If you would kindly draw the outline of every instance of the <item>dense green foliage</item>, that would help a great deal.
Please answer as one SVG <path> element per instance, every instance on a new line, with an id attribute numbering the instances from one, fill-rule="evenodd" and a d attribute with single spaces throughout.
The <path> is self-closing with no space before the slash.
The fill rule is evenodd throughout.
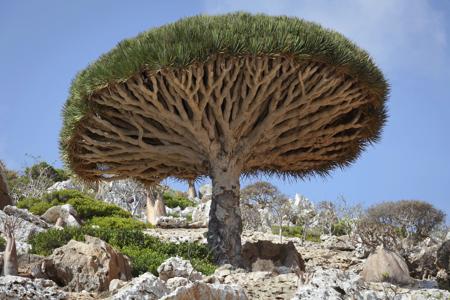
<path id="1" fill-rule="evenodd" d="M 97 200 L 81 192 L 73 190 L 62 190 L 46 194 L 41 199 L 31 198 L 25 198 L 18 201 L 17 206 L 20 208 L 24 208 L 29 209 L 32 213 L 41 215 L 49 208 L 56 205 L 71 204 L 77 212 L 79 217 L 84 220 L 90 219 L 94 217 L 110 217 L 112 216 L 124 218 L 131 218 L 131 214 L 123 209 L 116 205 Z"/>
<path id="2" fill-rule="evenodd" d="M 303 227 L 301 226 L 282 226 L 282 236 L 289 237 L 293 237 L 302 238 L 304 233 L 303 231 Z M 315 242 L 320 242 L 320 234 L 314 231 L 307 231 L 306 233 L 305 240 Z M 279 226 L 274 225 L 273 227 L 272 225 L 272 233 L 275 234 L 279 235 Z"/>
<path id="3" fill-rule="evenodd" d="M 172 191 L 167 191 L 169 192 L 165 192 L 163 196 L 164 200 L 166 206 L 170 208 L 181 207 L 179 208 L 183 209 L 190 206 L 191 207 L 195 206 L 195 203 L 180 193 L 179 193 Z"/>
<path id="4" fill-rule="evenodd" d="M 121 229 L 133 230 L 149 228 L 154 227 L 150 224 L 144 223 L 138 220 L 131 218 L 127 218 L 112 216 L 108 216 L 104 217 L 93 217 L 87 224 L 90 225 L 98 226 L 102 228 Z"/>
<path id="5" fill-rule="evenodd" d="M 350 234 L 350 233 L 352 229 L 351 224 L 349 221 L 345 220 L 339 220 L 339 221 L 333 224 L 332 225 L 331 229 L 331 233 L 336 236 L 340 236 Z"/>
<path id="6" fill-rule="evenodd" d="M 98 228 L 87 225 L 80 228 L 65 228 L 62 230 L 53 229 L 34 235 L 29 241 L 32 247 L 31 252 L 40 255 L 48 255 L 52 253 L 53 249 L 60 247 L 72 239 L 83 240 L 85 234 L 97 237 L 107 242 L 116 248 L 121 252 L 130 257 L 134 276 L 137 276 L 145 272 L 149 271 L 156 275 L 156 269 L 163 261 L 172 256 L 180 256 L 186 259 L 190 259 L 194 267 L 205 274 L 210 274 L 214 272 L 215 267 L 211 262 L 211 257 L 208 249 L 206 245 L 194 243 L 185 243 L 177 244 L 162 242 L 157 238 L 146 235 L 139 229 L 114 228 L 100 227 Z"/>
<path id="7" fill-rule="evenodd" d="M 318 24 L 291 17 L 281 16 L 253 15 L 246 13 L 233 13 L 219 16 L 209 16 L 203 15 L 186 18 L 171 24 L 149 30 L 132 39 L 123 40 L 113 49 L 77 75 L 72 84 L 69 98 L 64 107 L 63 116 L 64 122 L 60 142 L 64 160 L 67 160 L 67 148 L 79 121 L 83 118 L 90 109 L 88 98 L 94 92 L 111 84 L 126 80 L 135 74 L 144 70 L 156 70 L 167 67 L 182 67 L 197 61 L 204 61 L 213 54 L 222 53 L 237 56 L 245 55 L 282 54 L 290 55 L 299 60 L 309 60 L 320 61 L 338 68 L 342 71 L 357 79 L 375 95 L 382 99 L 387 98 L 388 86 L 381 72 L 372 61 L 368 54 L 342 35 L 334 31 L 325 29 Z"/>

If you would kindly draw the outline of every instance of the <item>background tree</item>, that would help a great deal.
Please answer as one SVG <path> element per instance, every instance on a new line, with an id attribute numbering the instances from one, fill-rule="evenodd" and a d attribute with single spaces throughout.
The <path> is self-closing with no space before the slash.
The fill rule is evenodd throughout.
<path id="1" fill-rule="evenodd" d="M 330 235 L 332 234 L 332 230 L 333 226 L 338 220 L 338 218 L 336 212 L 336 208 L 334 203 L 330 201 L 322 201 L 317 204 L 317 212 L 319 224 L 322 228 L 324 233 Z"/>
<path id="2" fill-rule="evenodd" d="M 400 201 L 395 201 L 385 202 L 373 206 L 368 209 L 367 218 L 372 221 L 381 224 L 389 225 L 401 229 L 401 231 L 409 237 L 421 240 L 429 236 L 433 230 L 443 224 L 445 217 L 445 213 L 441 210 L 436 208 L 431 204 L 424 201 L 414 200 L 402 200 Z"/>
<path id="3" fill-rule="evenodd" d="M 2 161 L 0 161 L 0 209 L 2 209 L 6 206 L 8 205 L 12 205 L 13 202 L 11 197 L 9 194 L 9 189 L 7 181 L 6 172 L 6 168 Z"/>
<path id="4" fill-rule="evenodd" d="M 3 256 L 3 275 L 18 275 L 18 265 L 16 244 L 15 237 L 15 232 L 20 226 L 22 222 L 22 219 L 12 216 L 5 215 L 0 218 L 0 228 L 6 237 L 6 245 L 5 250 Z"/>
<path id="5" fill-rule="evenodd" d="M 137 37 L 123 42 L 79 74 L 73 82 L 69 98 L 64 108 L 64 124 L 61 134 L 61 147 L 64 159 L 74 172 L 86 180 L 112 180 L 132 177 L 149 186 L 169 177 L 187 180 L 209 175 L 212 180 L 212 199 L 207 239 L 217 261 L 240 264 L 242 223 L 239 205 L 240 175 L 263 173 L 299 178 L 314 174 L 324 175 L 333 168 L 346 166 L 355 160 L 367 144 L 377 141 L 386 118 L 385 108 L 388 86 L 381 72 L 372 61 L 367 53 L 338 33 L 324 29 L 316 24 L 294 18 L 237 13 L 219 16 L 194 16 L 141 34 Z"/>

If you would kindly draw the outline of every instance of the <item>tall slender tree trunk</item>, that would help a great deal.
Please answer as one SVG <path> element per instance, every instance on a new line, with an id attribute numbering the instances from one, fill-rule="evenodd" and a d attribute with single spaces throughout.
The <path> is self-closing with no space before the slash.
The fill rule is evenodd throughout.
<path id="1" fill-rule="evenodd" d="M 195 183 L 194 180 L 189 180 L 188 183 L 189 187 L 188 188 L 188 198 L 190 199 L 194 199 L 197 195 L 195 187 Z"/>
<path id="2" fill-rule="evenodd" d="M 147 222 L 153 225 L 156 225 L 159 217 L 164 216 L 166 215 L 165 204 L 163 198 L 162 192 L 157 192 L 156 198 L 155 200 L 155 196 L 153 192 L 148 191 L 146 197 L 146 212 Z"/>
<path id="3" fill-rule="evenodd" d="M 239 181 L 240 171 L 227 165 L 226 167 L 214 169 L 211 174 L 212 182 L 212 199 L 207 237 L 208 243 L 213 252 L 215 261 L 220 264 L 228 263 L 238 267 L 242 264 L 241 257 L 241 243 L 242 223 L 239 203 L 240 199 L 239 194 L 240 185 Z"/>
<path id="4" fill-rule="evenodd" d="M 6 247 L 4 252 L 3 273 L 5 275 L 18 275 L 18 266 L 17 255 L 16 244 L 14 236 L 10 234 L 7 235 L 7 240 Z"/>

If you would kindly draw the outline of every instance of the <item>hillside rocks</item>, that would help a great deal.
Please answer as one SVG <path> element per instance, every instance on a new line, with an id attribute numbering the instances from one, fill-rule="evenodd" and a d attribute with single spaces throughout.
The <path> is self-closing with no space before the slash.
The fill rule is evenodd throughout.
<path id="1" fill-rule="evenodd" d="M 69 180 L 61 181 L 55 183 L 47 189 L 47 192 L 53 192 L 63 190 L 75 190 L 82 191 L 82 187 L 81 185 L 76 183 L 73 179 L 67 179 Z"/>
<path id="2" fill-rule="evenodd" d="M 301 256 L 294 246 L 293 242 L 289 242 L 285 244 L 277 244 L 270 241 L 265 241 L 261 240 L 255 243 L 247 242 L 242 247 L 242 258 L 244 267 L 250 269 L 253 264 L 258 260 L 271 260 L 275 266 L 282 266 L 294 269 L 305 270 L 304 262 Z"/>
<path id="3" fill-rule="evenodd" d="M 194 209 L 192 212 L 192 222 L 197 224 L 202 227 L 208 227 L 210 209 L 211 207 L 211 200 L 208 201 L 200 204 L 196 207 Z"/>
<path id="4" fill-rule="evenodd" d="M 2 162 L 0 160 L 0 209 L 2 209 L 6 206 L 8 205 L 12 205 L 13 203 L 12 199 L 9 194 L 9 190 L 6 178 L 6 169 Z"/>
<path id="5" fill-rule="evenodd" d="M 108 290 L 111 280 L 116 279 L 128 280 L 131 279 L 131 269 L 127 258 L 113 249 L 109 244 L 97 238 L 86 236 L 84 242 L 72 240 L 67 244 L 54 250 L 52 255 L 42 261 L 39 269 L 34 271 L 34 276 L 43 276 L 54 281 L 58 284 L 65 287 L 73 291 L 79 291 L 83 290 L 90 291 L 101 291 Z"/>
<path id="6" fill-rule="evenodd" d="M 0 218 L 8 216 L 12 216 L 16 217 L 21 220 L 20 226 L 16 229 L 15 234 L 16 244 L 18 254 L 29 252 L 30 246 L 28 243 L 28 239 L 35 234 L 41 232 L 45 231 L 51 227 L 51 226 L 39 217 L 32 214 L 26 209 L 20 209 L 14 206 L 6 206 L 3 211 L 0 211 Z"/>
<path id="7" fill-rule="evenodd" d="M 21 277 L 15 276 L 0 276 L 0 299 L 8 300 L 27 299 L 34 299 L 45 300 L 43 299 L 53 300 L 66 299 L 67 295 L 57 287 L 57 286 L 54 282 L 50 280 L 38 279 L 32 280 L 28 278 Z"/>
<path id="8" fill-rule="evenodd" d="M 370 255 L 364 265 L 361 275 L 364 281 L 369 282 L 388 282 L 403 285 L 411 284 L 412 279 L 409 274 L 408 266 L 402 257 L 395 253 L 385 249 L 383 247 L 379 247 L 374 254 Z"/>
<path id="9" fill-rule="evenodd" d="M 322 235 L 320 238 L 322 242 L 322 246 L 329 249 L 333 250 L 346 251 L 354 251 L 356 248 L 353 242 L 348 235 L 339 236 L 329 235 Z"/>
<path id="10" fill-rule="evenodd" d="M 65 205 L 60 205 L 54 206 L 48 209 L 41 217 L 46 221 L 53 224 L 58 223 L 59 226 L 63 227 L 67 226 L 72 227 L 80 227 L 80 221 L 78 217 L 77 213 L 75 209 L 72 205 L 68 204 L 63 204 Z"/>
<path id="11" fill-rule="evenodd" d="M 161 299 L 165 295 L 169 293 L 169 289 L 165 286 L 164 282 L 157 277 L 152 274 L 148 272 L 136 278 L 135 278 L 116 291 L 116 293 L 108 299 L 115 300 L 127 300 L 131 299 L 154 300 Z"/>
<path id="12" fill-rule="evenodd" d="M 202 274 L 194 270 L 192 265 L 190 262 L 179 257 L 171 257 L 164 262 L 159 266 L 157 270 L 159 274 L 159 278 L 164 281 L 176 277 L 181 277 L 186 278 L 192 281 L 200 280 L 203 278 Z"/>
<path id="13" fill-rule="evenodd" d="M 194 299 L 209 300 L 223 299 L 230 300 L 248 300 L 247 296 L 244 291 L 240 286 L 234 285 L 214 284 L 210 284 L 202 282 L 194 282 L 184 286 L 180 287 L 168 295 L 161 298 L 161 300 L 190 300 Z"/>
<path id="14" fill-rule="evenodd" d="M 156 222 L 156 226 L 162 228 L 184 228 L 188 226 L 186 218 L 182 217 L 164 216 L 157 218 Z"/>

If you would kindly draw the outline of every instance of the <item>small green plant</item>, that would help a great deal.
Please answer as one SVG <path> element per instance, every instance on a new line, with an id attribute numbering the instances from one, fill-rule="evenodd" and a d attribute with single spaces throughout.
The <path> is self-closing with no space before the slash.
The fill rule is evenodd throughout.
<path id="1" fill-rule="evenodd" d="M 342 219 L 337 222 L 331 225 L 331 233 L 336 236 L 340 236 L 350 234 L 352 229 L 351 224 L 348 220 L 346 220 Z"/>
<path id="2" fill-rule="evenodd" d="M 150 224 L 148 224 L 132 218 L 127 218 L 112 216 L 108 216 L 106 217 L 94 217 L 86 224 L 91 225 L 98 226 L 102 228 L 119 229 L 125 229 L 129 230 L 136 229 L 142 229 L 154 227 Z"/>
<path id="3" fill-rule="evenodd" d="M 180 194 L 173 191 L 168 191 L 163 194 L 163 196 L 164 200 L 167 207 L 172 208 L 179 207 L 183 209 L 187 207 L 191 207 L 195 206 L 195 202 L 192 201 Z"/>
<path id="4" fill-rule="evenodd" d="M 286 237 L 292 237 L 303 238 L 303 227 L 301 226 L 283 226 L 282 229 L 282 235 Z M 320 234 L 315 232 L 309 231 L 307 231 L 306 235 L 305 240 L 313 242 L 320 242 Z M 273 225 L 271 229 L 273 234 L 277 234 L 278 236 L 280 226 Z"/>
<path id="5" fill-rule="evenodd" d="M 384 282 L 388 282 L 390 280 L 390 276 L 389 272 L 386 272 L 382 273 L 382 281 Z"/>
<path id="6" fill-rule="evenodd" d="M 127 218 L 131 218 L 131 214 L 123 209 L 116 205 L 107 203 L 99 200 L 95 200 L 87 197 L 81 198 L 72 198 L 67 202 L 74 207 L 78 214 L 82 219 L 90 219 L 97 216 L 98 217 L 113 216 Z"/>
<path id="7" fill-rule="evenodd" d="M 0 235 L 0 251 L 4 251 L 6 246 L 6 240 L 2 237 Z"/>

